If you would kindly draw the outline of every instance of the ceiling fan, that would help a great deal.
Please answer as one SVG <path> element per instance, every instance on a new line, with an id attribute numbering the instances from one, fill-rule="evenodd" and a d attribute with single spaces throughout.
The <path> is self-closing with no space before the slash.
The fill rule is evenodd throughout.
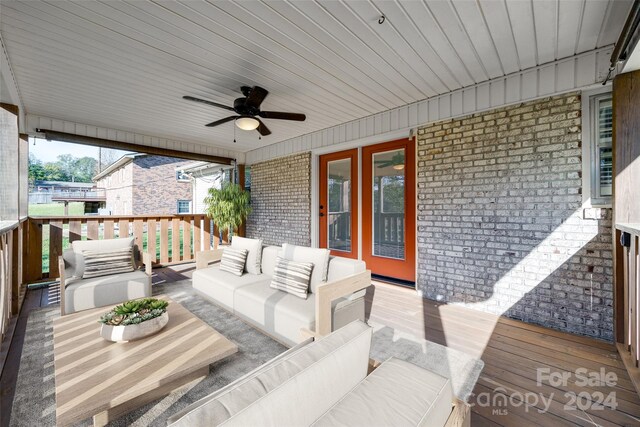
<path id="1" fill-rule="evenodd" d="M 405 157 L 403 152 L 396 152 L 391 159 L 385 160 L 378 160 L 373 163 L 378 164 L 378 168 L 384 168 L 392 165 L 394 169 L 399 170 L 404 169 Z"/>
<path id="2" fill-rule="evenodd" d="M 244 130 L 252 130 L 256 129 L 263 137 L 272 133 L 259 118 L 299 121 L 304 121 L 306 118 L 305 114 L 271 111 L 261 111 L 259 107 L 269 93 L 266 89 L 256 86 L 252 87 L 244 86 L 240 89 L 244 97 L 235 99 L 232 107 L 218 103 L 189 96 L 183 96 L 183 99 L 202 103 L 224 109 L 234 111 L 237 115 L 230 116 L 205 125 L 208 127 L 213 127 L 234 120 L 237 127 Z"/>

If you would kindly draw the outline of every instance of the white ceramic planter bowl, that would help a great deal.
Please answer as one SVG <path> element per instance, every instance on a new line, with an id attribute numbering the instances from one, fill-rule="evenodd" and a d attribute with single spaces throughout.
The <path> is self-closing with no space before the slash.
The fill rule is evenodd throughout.
<path id="1" fill-rule="evenodd" d="M 103 338 L 109 341 L 120 342 L 131 341 L 143 338 L 156 333 L 166 326 L 169 320 L 168 313 L 166 312 L 160 316 L 150 320 L 143 322 L 139 324 L 122 326 L 117 326 L 102 324 L 100 333 Z"/>

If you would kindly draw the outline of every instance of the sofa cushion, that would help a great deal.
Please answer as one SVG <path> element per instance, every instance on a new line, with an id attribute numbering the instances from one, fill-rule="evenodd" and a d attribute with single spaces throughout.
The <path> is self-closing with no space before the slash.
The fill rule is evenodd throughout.
<path id="1" fill-rule="evenodd" d="M 382 364 L 313 424 L 314 427 L 329 426 L 343 426 L 347 427 L 380 425 L 407 426 L 423 426 L 437 427 L 444 426 L 452 410 L 453 394 L 451 381 L 434 373 L 402 360 L 391 358 Z"/>
<path id="2" fill-rule="evenodd" d="M 188 412 L 171 426 L 209 426 L 213 425 L 236 426 L 286 426 L 309 425 L 329 409 L 345 394 L 366 377 L 372 331 L 363 322 L 354 322 L 341 329 L 317 341 L 288 353 L 286 357 L 280 358 L 265 368 L 257 370 L 256 374 L 236 383 L 223 393 Z"/>
<path id="3" fill-rule="evenodd" d="M 151 296 L 151 290 L 150 277 L 146 275 L 144 271 L 137 270 L 132 272 L 92 278 L 87 279 L 73 278 L 66 281 L 65 294 L 65 312 L 70 313 L 82 310 L 114 304 L 118 304 L 124 301 Z"/>
<path id="4" fill-rule="evenodd" d="M 275 268 L 276 259 L 278 256 L 282 256 L 282 248 L 274 246 L 264 246 L 262 252 L 262 266 L 261 264 L 262 273 L 268 276 L 272 276 Z"/>
<path id="5" fill-rule="evenodd" d="M 270 286 L 272 288 L 284 291 L 300 298 L 307 299 L 310 278 L 313 268 L 313 264 L 308 262 L 297 262 L 288 260 L 278 257 Z"/>
<path id="6" fill-rule="evenodd" d="M 234 413 L 247 406 L 256 400 L 257 395 L 261 396 L 265 393 L 264 389 L 260 390 L 255 387 L 256 383 L 254 379 L 270 369 L 276 364 L 296 352 L 303 347 L 313 342 L 313 337 L 308 339 L 291 348 L 220 389 L 215 391 L 174 414 L 167 419 L 167 425 L 171 426 L 184 425 L 192 419 L 198 420 L 202 417 L 211 417 L 212 421 L 221 418 L 228 418 L 231 413 Z M 235 395 L 235 400 L 229 402 L 234 406 L 227 408 L 221 408 L 218 402 L 213 402 L 225 394 Z M 207 408 L 199 408 L 205 405 L 212 405 Z M 186 415 L 190 415 L 183 420 L 180 419 Z M 237 391 L 242 391 L 242 394 L 237 395 Z M 178 420 L 182 421 L 174 425 Z"/>
<path id="7" fill-rule="evenodd" d="M 82 278 L 86 279 L 91 278 L 131 272 L 135 269 L 135 262 L 133 256 L 133 247 L 104 251 L 96 251 L 86 250 L 82 251 L 84 270 Z"/>
<path id="8" fill-rule="evenodd" d="M 342 278 L 362 272 L 366 270 L 366 264 L 364 261 L 341 257 L 330 257 L 328 268 L 328 272 L 327 281 L 331 282 Z"/>
<path id="9" fill-rule="evenodd" d="M 248 250 L 244 249 L 240 249 L 231 247 L 225 247 L 221 259 L 220 266 L 220 270 L 230 273 L 237 276 L 242 276 L 244 271 L 247 258 Z"/>
<path id="10" fill-rule="evenodd" d="M 251 274 L 261 274 L 262 245 L 262 240 L 246 238 L 238 236 L 233 236 L 231 243 L 231 247 L 237 249 L 246 249 L 248 253 L 246 260 L 244 271 Z"/>
<path id="11" fill-rule="evenodd" d="M 290 346 L 297 344 L 300 337 L 300 328 L 313 328 L 315 323 L 315 300 L 311 294 L 308 299 L 303 299 L 279 290 L 270 287 L 270 281 L 268 281 L 237 288 L 235 292 L 233 306 L 235 314 L 254 324 L 268 334 Z"/>
<path id="12" fill-rule="evenodd" d="M 201 293 L 229 310 L 233 311 L 234 295 L 236 289 L 249 285 L 257 283 L 264 283 L 267 287 L 271 278 L 263 274 L 259 275 L 245 274 L 239 277 L 227 272 L 220 270 L 219 265 L 214 265 L 207 268 L 197 270 L 193 272 L 192 281 L 193 288 Z"/>
<path id="13" fill-rule="evenodd" d="M 330 252 L 328 249 L 314 248 L 292 245 L 285 243 L 282 247 L 282 256 L 283 258 L 299 262 L 310 262 L 314 264 L 310 285 L 310 292 L 314 293 L 317 286 L 322 283 L 327 281 L 327 275 Z"/>

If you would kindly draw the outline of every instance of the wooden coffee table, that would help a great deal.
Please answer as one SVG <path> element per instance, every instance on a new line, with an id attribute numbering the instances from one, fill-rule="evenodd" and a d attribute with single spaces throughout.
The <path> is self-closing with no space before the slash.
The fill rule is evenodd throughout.
<path id="1" fill-rule="evenodd" d="M 105 307 L 75 313 L 53 320 L 55 374 L 56 416 L 58 425 L 68 425 L 93 416 L 94 425 L 102 425 L 153 400 L 157 399 L 190 382 L 208 375 L 209 365 L 237 352 L 237 346 L 176 302 L 165 296 L 157 296 L 170 302 L 168 307 L 169 321 L 163 330 L 156 334 L 140 340 L 123 343 L 109 342 L 100 337 L 98 318 L 112 307 Z"/>

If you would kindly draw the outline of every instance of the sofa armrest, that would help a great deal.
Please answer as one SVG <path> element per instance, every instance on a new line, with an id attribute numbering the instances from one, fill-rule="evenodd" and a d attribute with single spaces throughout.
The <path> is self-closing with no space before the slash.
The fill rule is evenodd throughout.
<path id="1" fill-rule="evenodd" d="M 454 399 L 452 411 L 444 427 L 470 427 L 470 418 L 471 420 L 470 411 L 470 406 L 464 402 L 458 399 Z"/>
<path id="2" fill-rule="evenodd" d="M 66 284 L 65 271 L 65 262 L 63 257 L 59 255 L 58 260 L 58 268 L 60 276 L 59 281 L 60 279 L 60 304 L 61 316 L 65 315 L 65 288 Z"/>
<path id="3" fill-rule="evenodd" d="M 144 265 L 145 271 L 145 273 L 149 276 L 153 275 L 152 274 L 152 258 L 151 254 L 147 252 L 143 252 L 142 255 L 142 260 Z"/>
<path id="4" fill-rule="evenodd" d="M 196 270 L 200 269 L 207 268 L 210 263 L 220 261 L 223 253 L 223 249 L 215 249 L 202 251 L 196 253 Z"/>
<path id="5" fill-rule="evenodd" d="M 332 301 L 349 295 L 360 290 L 365 289 L 371 285 L 371 270 L 365 271 L 330 282 L 319 285 L 316 289 L 315 307 L 316 331 L 316 336 L 323 336 L 331 333 L 332 325 L 332 315 L 331 313 Z"/>

